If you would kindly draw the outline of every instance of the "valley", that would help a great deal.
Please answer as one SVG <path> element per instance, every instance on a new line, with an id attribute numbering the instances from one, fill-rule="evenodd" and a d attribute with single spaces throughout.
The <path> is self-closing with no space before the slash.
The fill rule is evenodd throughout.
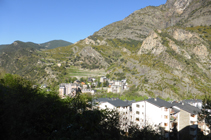
<path id="1" fill-rule="evenodd" d="M 195 98 L 200 98 L 210 93 L 211 75 L 210 67 L 211 61 L 211 23 L 210 18 L 211 0 L 189 0 L 185 1 L 179 0 L 167 0 L 166 4 L 157 7 L 151 6 L 138 10 L 132 13 L 124 19 L 104 27 L 92 35 L 73 44 L 64 44 L 50 47 L 48 43 L 39 44 L 16 41 L 12 44 L 0 47 L 0 67 L 9 73 L 17 74 L 27 79 L 39 84 L 48 84 L 54 86 L 58 85 L 70 77 L 88 77 L 105 76 L 107 73 L 111 79 L 116 79 L 123 77 L 128 80 L 129 87 L 134 88 L 137 94 L 141 96 L 146 96 L 168 98 L 175 100 Z"/>

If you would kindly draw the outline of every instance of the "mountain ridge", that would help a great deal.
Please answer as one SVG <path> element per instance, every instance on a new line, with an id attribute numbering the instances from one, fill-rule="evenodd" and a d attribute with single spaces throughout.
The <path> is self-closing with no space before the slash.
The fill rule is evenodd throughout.
<path id="1" fill-rule="evenodd" d="M 109 25 L 104 27 L 98 31 L 84 39 L 65 47 L 60 47 L 53 49 L 47 49 L 32 53 L 34 65 L 30 64 L 32 70 L 28 70 L 25 66 L 25 72 L 19 69 L 21 75 L 32 79 L 36 79 L 36 82 L 41 83 L 47 82 L 56 85 L 60 82 L 65 82 L 65 78 L 69 77 L 71 68 L 84 69 L 104 69 L 111 79 L 117 79 L 126 78 L 132 91 L 141 96 L 145 96 L 168 98 L 176 100 L 190 98 L 199 98 L 211 92 L 209 87 L 211 82 L 211 19 L 211 0 L 168 0 L 166 4 L 155 7 L 151 6 L 135 11 L 123 20 L 115 22 Z M 16 68 L 11 68 L 11 72 L 17 73 Z M 6 66 L 12 66 L 15 64 L 10 62 Z M 15 60 L 21 61 L 20 57 Z"/>

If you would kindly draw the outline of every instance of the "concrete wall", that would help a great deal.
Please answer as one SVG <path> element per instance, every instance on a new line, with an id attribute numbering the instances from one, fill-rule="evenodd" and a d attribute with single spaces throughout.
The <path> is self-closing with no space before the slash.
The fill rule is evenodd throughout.
<path id="1" fill-rule="evenodd" d="M 183 140 L 191 138 L 190 137 L 189 131 L 190 129 L 190 125 L 189 127 L 190 123 L 190 114 L 187 112 L 181 109 L 179 115 L 179 124 L 178 129 L 179 135 L 179 139 Z"/>

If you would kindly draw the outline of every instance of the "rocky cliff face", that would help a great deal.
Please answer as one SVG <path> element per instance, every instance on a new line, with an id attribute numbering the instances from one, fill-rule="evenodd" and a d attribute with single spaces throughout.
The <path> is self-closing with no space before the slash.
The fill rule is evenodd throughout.
<path id="1" fill-rule="evenodd" d="M 123 20 L 111 24 L 101 29 L 77 44 L 85 45 L 90 45 L 103 56 L 107 63 L 113 68 L 109 68 L 109 70 L 111 77 L 115 78 L 115 73 L 124 73 L 131 85 L 136 85 L 139 95 L 161 96 L 165 98 L 169 97 L 174 99 L 194 97 L 202 95 L 209 90 L 207 83 L 210 83 L 211 73 L 210 69 L 211 59 L 210 51 L 211 45 L 211 37 L 209 34 L 211 31 L 211 0 L 167 0 L 166 4 L 156 7 L 151 6 L 135 11 Z M 113 57 L 113 54 L 118 54 L 117 57 Z"/>
<path id="2" fill-rule="evenodd" d="M 105 61 L 101 54 L 92 48 L 93 47 L 88 46 L 86 47 L 85 47 L 81 50 L 79 54 L 82 58 L 84 62 L 91 64 L 94 62 L 95 64 L 104 66 L 105 67 L 109 66 L 108 65 L 107 61 L 106 63 Z"/>
<path id="3" fill-rule="evenodd" d="M 127 17 L 121 21 L 116 22 L 109 25 L 101 29 L 93 35 L 102 36 L 105 38 L 111 38 L 109 39 L 117 38 L 121 39 L 128 38 L 135 40 L 142 40 L 146 38 L 150 33 L 152 31 L 155 29 L 164 29 L 164 28 L 176 25 L 188 27 L 193 26 L 207 25 L 211 25 L 211 0 L 168 0 L 165 5 L 162 5 L 158 7 L 152 7 L 150 6 L 136 11 L 131 14 Z"/>
<path id="4" fill-rule="evenodd" d="M 152 31 L 151 35 L 144 40 L 142 45 L 138 53 L 139 54 L 145 54 L 150 53 L 155 55 L 159 55 L 160 54 L 167 49 L 166 48 L 163 44 L 162 46 L 162 40 L 161 38 L 157 33 L 153 32 Z"/>

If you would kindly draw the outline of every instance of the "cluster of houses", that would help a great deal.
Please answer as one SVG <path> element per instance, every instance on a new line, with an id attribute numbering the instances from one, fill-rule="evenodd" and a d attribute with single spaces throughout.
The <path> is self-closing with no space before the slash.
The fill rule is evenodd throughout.
<path id="1" fill-rule="evenodd" d="M 76 81 L 73 83 L 63 83 L 59 85 L 59 96 L 63 98 L 63 97 L 67 96 L 74 97 L 76 95 L 77 91 L 81 92 L 82 93 L 91 93 L 92 95 L 96 92 L 95 91 L 87 87 L 89 86 L 87 85 L 83 82 L 80 83 L 80 81 Z"/>
<path id="2" fill-rule="evenodd" d="M 94 90 L 91 88 L 90 87 L 94 86 L 95 88 L 98 84 L 98 82 L 103 83 L 101 84 L 105 83 L 108 84 L 107 90 L 107 92 L 117 93 L 121 93 L 125 90 L 129 90 L 128 85 L 126 81 L 126 79 L 124 79 L 120 81 L 110 80 L 104 76 L 102 76 L 101 78 L 100 76 L 100 81 L 96 81 L 96 79 L 94 78 L 88 78 L 87 80 L 87 84 L 86 84 L 83 82 L 77 81 L 79 80 L 74 81 L 74 83 L 63 83 L 59 85 L 59 96 L 62 97 L 68 96 L 73 97 L 76 95 L 77 90 L 80 90 L 82 94 L 83 93 L 91 93 L 92 95 L 95 94 L 95 90 Z"/>
<path id="3" fill-rule="evenodd" d="M 150 126 L 157 132 L 161 134 L 168 139 L 174 138 L 179 139 L 186 139 L 184 138 L 196 140 L 197 138 L 197 131 L 199 127 L 204 133 L 206 135 L 210 133 L 209 127 L 203 122 L 199 122 L 198 119 L 199 115 L 197 115 L 201 112 L 202 104 L 202 100 L 185 100 L 181 102 L 168 102 L 159 98 L 152 98 L 145 100 L 136 102 L 134 101 L 123 101 L 117 98 L 99 98 L 94 100 L 94 104 L 95 108 L 102 109 L 114 109 L 118 111 L 120 115 L 120 121 L 121 129 L 127 132 L 129 131 L 130 126 L 135 126 L 140 129 L 145 127 Z"/>
<path id="4" fill-rule="evenodd" d="M 111 80 L 105 77 L 105 76 L 101 76 L 103 77 L 100 77 L 100 82 L 103 83 L 108 83 L 107 87 L 108 86 L 107 90 L 108 94 L 109 92 L 116 93 L 121 93 L 125 90 L 128 90 L 129 89 L 128 84 L 126 81 L 126 79 L 120 80 Z"/>

